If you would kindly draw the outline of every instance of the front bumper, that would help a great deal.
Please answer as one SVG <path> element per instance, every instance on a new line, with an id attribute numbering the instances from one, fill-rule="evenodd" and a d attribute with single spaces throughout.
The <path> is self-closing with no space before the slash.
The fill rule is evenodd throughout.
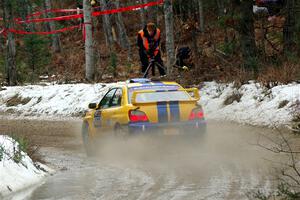
<path id="1" fill-rule="evenodd" d="M 202 121 L 193 121 L 179 122 L 159 123 L 148 123 L 150 122 L 142 123 L 129 123 L 128 127 L 130 133 L 135 133 L 152 132 L 170 129 L 177 129 L 181 131 L 179 132 L 186 133 L 192 132 L 197 133 L 205 133 L 206 131 L 206 121 L 204 120 L 200 120 Z"/>

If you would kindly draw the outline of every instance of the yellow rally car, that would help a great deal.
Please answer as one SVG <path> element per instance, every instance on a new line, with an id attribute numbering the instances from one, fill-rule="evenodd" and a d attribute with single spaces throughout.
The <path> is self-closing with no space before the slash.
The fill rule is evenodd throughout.
<path id="1" fill-rule="evenodd" d="M 143 79 L 133 79 L 129 80 L 125 83 L 121 83 L 110 89 L 102 99 L 99 104 L 95 103 L 89 104 L 89 109 L 84 118 L 82 131 L 84 143 L 87 145 L 92 137 L 110 132 L 117 134 L 133 134 L 146 132 L 148 133 L 157 130 L 164 134 L 188 134 L 193 133 L 200 134 L 206 130 L 206 124 L 202 108 L 198 103 L 200 98 L 198 89 L 194 88 L 190 89 L 185 89 L 176 82 L 168 82 L 152 81 Z"/>

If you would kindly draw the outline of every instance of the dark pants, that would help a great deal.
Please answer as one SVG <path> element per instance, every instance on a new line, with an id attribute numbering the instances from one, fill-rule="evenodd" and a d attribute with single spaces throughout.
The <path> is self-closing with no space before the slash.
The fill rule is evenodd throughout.
<path id="1" fill-rule="evenodd" d="M 139 52 L 142 68 L 142 73 L 145 73 L 149 65 L 149 59 L 147 55 L 143 50 L 139 50 Z M 156 65 L 158 68 L 159 72 L 161 76 L 166 75 L 164 68 L 161 68 L 164 67 L 164 65 L 161 57 L 161 53 L 159 52 L 154 58 L 156 63 L 160 65 L 163 67 L 158 67 L 157 65 Z M 155 67 L 152 67 L 152 76 L 155 76 Z"/>

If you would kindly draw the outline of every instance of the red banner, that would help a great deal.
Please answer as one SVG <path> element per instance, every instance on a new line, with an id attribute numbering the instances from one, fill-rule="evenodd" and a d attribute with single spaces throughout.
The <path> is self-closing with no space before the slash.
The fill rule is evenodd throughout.
<path id="1" fill-rule="evenodd" d="M 20 30 L 12 29 L 8 29 L 8 31 L 16 34 L 27 35 L 34 35 L 32 34 L 39 35 L 44 35 L 55 34 L 64 32 L 76 29 L 81 27 L 81 25 L 75 25 L 77 26 L 72 26 L 56 30 L 47 32 L 29 32 Z"/>
<path id="2" fill-rule="evenodd" d="M 110 14 L 135 10 L 148 7 L 159 5 L 163 3 L 163 0 L 158 0 L 158 1 L 137 5 L 124 7 L 116 9 L 101 11 L 97 11 L 92 13 L 93 16 L 97 16 L 101 15 Z M 44 18 L 27 20 L 23 21 L 21 20 L 17 20 L 17 22 L 18 24 L 29 23 L 48 22 L 53 21 L 62 21 L 74 19 L 83 18 L 83 14 L 76 14 L 74 15 L 64 16 L 49 18 Z"/>
<path id="3" fill-rule="evenodd" d="M 96 11 L 92 13 L 92 16 L 97 16 L 109 14 L 113 14 L 122 12 L 131 11 L 144 8 L 158 5 L 162 4 L 165 0 L 158 0 L 158 1 L 142 4 L 124 7 L 116 9 L 101 11 Z M 17 24 L 32 23 L 42 22 L 59 21 L 77 19 L 83 18 L 83 14 L 76 14 L 72 15 L 48 18 L 28 19 L 24 21 L 20 19 L 15 19 Z M 8 31 L 17 34 L 27 35 L 31 34 L 40 35 L 44 35 L 55 34 L 75 29 L 79 28 L 83 25 L 76 25 L 48 32 L 29 32 L 21 30 L 11 29 L 4 29 L 0 31 L 0 34 L 3 34 Z M 46 10 L 41 12 L 37 12 L 27 16 L 27 18 L 38 16 L 42 15 L 44 13 L 48 13 L 46 12 L 53 13 L 74 12 L 78 10 L 76 9 L 53 9 L 51 10 Z M 83 27 L 83 31 L 84 29 L 86 27 Z M 2 19 L 0 18 L 0 20 L 4 20 Z"/>
<path id="4" fill-rule="evenodd" d="M 1 29 L 3 30 L 0 30 L 0 35 L 4 33 L 5 31 L 5 29 Z"/>
<path id="5" fill-rule="evenodd" d="M 48 9 L 50 10 L 39 11 L 41 12 L 36 12 L 27 16 L 26 19 L 29 19 L 33 17 L 40 16 L 46 13 L 68 13 L 80 11 L 82 12 L 82 9 Z M 98 9 L 101 7 L 99 6 L 97 7 L 92 7 L 95 9 L 93 10 Z"/>
<path id="6" fill-rule="evenodd" d="M 36 12 L 27 16 L 26 18 L 28 19 L 32 17 L 40 16 L 46 13 L 64 13 L 77 12 L 77 9 L 52 9 L 50 10 L 46 10 L 38 12 Z"/>
<path id="7" fill-rule="evenodd" d="M 83 18 L 83 14 L 74 14 L 76 15 L 71 15 L 58 17 L 50 18 L 43 18 L 27 20 L 23 21 L 21 20 L 17 20 L 16 24 L 22 24 L 26 23 L 24 24 L 33 23 L 44 22 L 59 21 L 63 21 L 67 20 Z"/>
<path id="8" fill-rule="evenodd" d="M 144 4 L 137 5 L 124 7 L 116 9 L 101 11 L 93 12 L 93 16 L 96 16 L 108 14 L 114 14 L 116 13 L 130 11 L 135 10 L 143 8 L 150 7 L 162 4 L 165 1 L 163 0 L 158 0 L 158 1 L 146 3 Z"/>

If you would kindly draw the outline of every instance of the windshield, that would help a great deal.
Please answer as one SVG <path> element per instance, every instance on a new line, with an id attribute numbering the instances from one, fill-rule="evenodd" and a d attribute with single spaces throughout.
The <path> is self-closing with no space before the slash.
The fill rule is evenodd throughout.
<path id="1" fill-rule="evenodd" d="M 134 91 L 142 91 L 140 90 L 147 91 L 152 91 L 154 92 L 141 93 L 137 94 L 136 98 L 136 102 L 141 103 L 157 102 L 170 101 L 181 101 L 190 100 L 191 96 L 185 91 L 175 91 L 180 87 L 175 85 L 171 85 L 171 86 L 147 87 L 149 88 L 141 87 L 129 88 L 129 101 L 131 104 L 131 99 Z"/>

